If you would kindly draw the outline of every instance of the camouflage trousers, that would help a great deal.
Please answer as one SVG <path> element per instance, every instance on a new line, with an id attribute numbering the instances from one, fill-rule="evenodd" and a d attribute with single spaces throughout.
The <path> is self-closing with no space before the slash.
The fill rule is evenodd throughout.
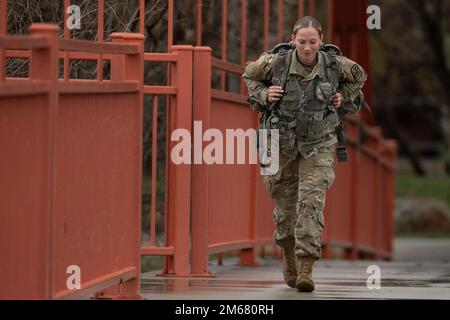
<path id="1" fill-rule="evenodd" d="M 294 248 L 297 256 L 310 255 L 317 259 L 321 258 L 322 242 L 322 232 L 324 225 L 324 217 L 323 213 L 326 191 L 332 184 L 335 178 L 334 167 L 334 147 L 322 147 L 311 158 L 303 159 L 299 153 L 294 160 L 280 153 L 279 170 L 275 175 L 264 176 L 264 183 L 266 190 L 274 200 L 275 206 L 273 213 L 273 219 L 276 225 L 276 229 L 273 236 L 274 240 L 281 248 Z"/>

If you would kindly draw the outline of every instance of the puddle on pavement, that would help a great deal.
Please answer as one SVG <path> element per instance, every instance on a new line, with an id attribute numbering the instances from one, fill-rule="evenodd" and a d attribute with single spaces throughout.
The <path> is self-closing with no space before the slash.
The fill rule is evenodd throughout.
<path id="1" fill-rule="evenodd" d="M 242 291 L 252 291 L 260 289 L 265 289 L 277 285 L 283 285 L 285 281 L 265 280 L 257 281 L 233 280 L 205 280 L 173 278 L 168 278 L 164 279 L 141 279 L 141 292 L 165 292 L 167 293 L 172 292 L 195 291 L 233 291 L 237 290 Z"/>

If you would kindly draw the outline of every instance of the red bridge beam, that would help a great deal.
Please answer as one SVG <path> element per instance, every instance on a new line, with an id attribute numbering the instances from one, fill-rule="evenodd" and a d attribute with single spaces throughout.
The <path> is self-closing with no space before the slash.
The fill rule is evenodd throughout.
<path id="1" fill-rule="evenodd" d="M 364 92 L 367 103 L 372 106 L 372 98 L 370 70 L 370 61 L 368 35 L 368 30 L 366 26 L 366 22 L 367 16 L 366 11 L 367 5 L 366 0 L 339 0 L 339 3 L 335 0 L 328 0 L 328 9 L 329 7 L 328 20 L 329 36 L 328 41 L 337 44 L 341 49 L 345 55 L 361 64 L 370 75 L 364 87 Z M 370 125 L 375 125 L 374 120 L 370 113 L 363 111 L 363 120 Z"/>

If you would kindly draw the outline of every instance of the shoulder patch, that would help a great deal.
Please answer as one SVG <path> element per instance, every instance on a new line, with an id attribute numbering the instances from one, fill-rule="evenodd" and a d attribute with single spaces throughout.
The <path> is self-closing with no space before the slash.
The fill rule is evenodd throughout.
<path id="1" fill-rule="evenodd" d="M 363 76 L 363 73 L 360 68 L 357 64 L 354 64 L 351 69 L 351 73 L 354 79 L 357 81 Z"/>

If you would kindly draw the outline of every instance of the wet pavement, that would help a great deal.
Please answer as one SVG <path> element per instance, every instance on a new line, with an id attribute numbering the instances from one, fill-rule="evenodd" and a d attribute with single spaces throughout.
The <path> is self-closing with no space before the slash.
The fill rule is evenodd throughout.
<path id="1" fill-rule="evenodd" d="M 316 290 L 312 293 L 300 293 L 284 284 L 281 271 L 282 267 L 281 259 L 268 257 L 259 260 L 260 265 L 256 267 L 242 267 L 237 265 L 237 259 L 225 259 L 222 266 L 218 266 L 216 261 L 209 266 L 214 277 L 206 278 L 190 278 L 164 277 L 158 276 L 158 272 L 149 272 L 142 275 L 141 288 L 141 293 L 144 299 L 156 300 L 161 299 L 211 299 L 238 300 L 242 299 L 263 300 L 322 299 L 450 299 L 450 239 L 443 241 L 424 243 L 424 240 L 402 239 L 394 243 L 396 261 L 373 261 L 321 260 L 317 262 L 314 271 L 314 277 L 316 284 Z M 367 280 L 373 276 L 370 265 L 379 266 L 380 276 L 380 288 L 368 288 L 375 286 L 378 282 Z"/>

